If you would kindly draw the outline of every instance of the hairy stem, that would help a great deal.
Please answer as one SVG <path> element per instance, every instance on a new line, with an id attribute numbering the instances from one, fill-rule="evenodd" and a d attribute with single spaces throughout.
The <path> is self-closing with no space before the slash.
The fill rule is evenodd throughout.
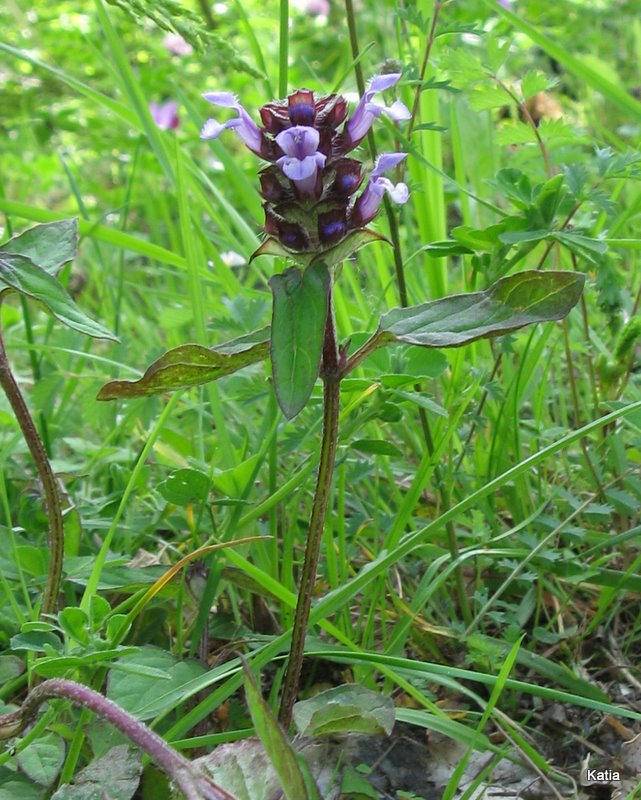
<path id="1" fill-rule="evenodd" d="M 65 699 L 92 711 L 112 724 L 142 750 L 149 754 L 156 764 L 172 778 L 188 800 L 234 800 L 233 796 L 215 784 L 189 761 L 171 747 L 157 734 L 108 698 L 84 685 L 66 679 L 52 679 L 43 682 L 29 693 L 18 711 L 0 716 L 0 739 L 7 739 L 19 735 L 29 722 L 41 704 L 51 698 Z"/>
<path id="2" fill-rule="evenodd" d="M 290 727 L 293 708 L 296 699 L 301 671 L 305 641 L 319 558 L 320 548 L 330 493 L 338 435 L 340 384 L 339 366 L 331 294 L 325 332 L 321 372 L 324 384 L 322 441 L 318 473 L 310 520 L 303 568 L 298 595 L 291 644 L 279 714 L 279 719 L 286 730 Z"/>
<path id="3" fill-rule="evenodd" d="M 49 521 L 48 543 L 50 554 L 49 566 L 41 614 L 50 614 L 55 611 L 61 580 L 64 549 L 64 533 L 60 497 L 53 472 L 44 446 L 19 388 L 12 374 L 0 331 L 0 383 L 9 401 L 35 463 L 43 487 L 46 513 Z"/>

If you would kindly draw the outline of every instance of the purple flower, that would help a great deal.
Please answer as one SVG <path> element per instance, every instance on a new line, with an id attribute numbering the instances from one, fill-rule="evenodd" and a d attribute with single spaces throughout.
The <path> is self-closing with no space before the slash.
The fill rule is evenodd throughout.
<path id="1" fill-rule="evenodd" d="M 404 183 L 393 184 L 382 174 L 396 167 L 406 155 L 399 153 L 382 154 L 377 161 L 364 190 L 356 197 L 364 179 L 363 166 L 359 159 L 346 157 L 366 135 L 375 118 L 384 113 L 395 120 L 409 119 L 410 113 L 400 100 L 387 107 L 372 103 L 373 96 L 392 87 L 400 80 L 400 73 L 375 76 L 347 123 L 348 107 L 345 98 L 334 94 L 317 97 L 311 89 L 301 88 L 284 99 L 270 102 L 260 108 L 261 127 L 255 123 L 231 92 L 206 93 L 202 96 L 213 105 L 233 110 L 236 116 L 224 123 L 211 118 L 205 122 L 201 134 L 203 139 L 216 139 L 224 129 L 234 129 L 244 143 L 267 163 L 260 173 L 260 187 L 265 215 L 264 231 L 273 241 L 264 251 L 274 252 L 274 241 L 302 263 L 342 242 L 375 217 L 385 192 L 397 203 L 406 202 L 410 193 Z"/>
<path id="2" fill-rule="evenodd" d="M 327 157 L 318 151 L 320 136 L 319 132 L 314 128 L 306 126 L 294 126 L 276 135 L 276 142 L 285 154 L 276 162 L 288 178 L 293 181 L 297 189 L 305 195 L 315 194 L 317 172 L 324 167 Z"/>
<path id="3" fill-rule="evenodd" d="M 382 173 L 386 172 L 396 167 L 407 156 L 406 152 L 381 154 L 377 160 L 369 181 L 365 189 L 356 202 L 353 208 L 350 220 L 353 227 L 363 227 L 375 217 L 385 192 L 387 192 L 392 200 L 398 204 L 405 204 L 409 197 L 409 191 L 407 185 L 401 182 L 395 185 L 387 178 L 381 177 Z"/>
<path id="4" fill-rule="evenodd" d="M 163 44 L 168 52 L 173 55 L 181 56 L 189 56 L 193 54 L 193 48 L 180 34 L 174 33 L 168 33 L 163 39 Z"/>
<path id="5" fill-rule="evenodd" d="M 201 139 L 216 139 L 224 129 L 233 129 L 249 149 L 261 157 L 264 150 L 262 132 L 246 111 L 240 104 L 234 94 L 226 92 L 203 93 L 204 98 L 214 105 L 225 108 L 233 108 L 237 113 L 237 117 L 233 118 L 222 124 L 213 119 L 207 119 L 201 131 Z"/>
<path id="6" fill-rule="evenodd" d="M 368 89 L 360 100 L 356 109 L 346 124 L 345 129 L 349 142 L 349 149 L 353 149 L 365 136 L 373 123 L 374 119 L 378 117 L 383 113 L 387 114 L 392 120 L 397 121 L 410 119 L 411 115 L 408 109 L 401 101 L 397 100 L 389 107 L 381 106 L 373 103 L 372 99 L 376 93 L 387 90 L 396 84 L 401 76 L 399 72 L 377 76 L 371 81 Z"/>
<path id="7" fill-rule="evenodd" d="M 309 0 L 305 8 L 307 14 L 315 16 L 325 16 L 329 15 L 331 9 L 328 0 Z"/>
<path id="8" fill-rule="evenodd" d="M 176 129 L 180 125 L 180 120 L 177 113 L 178 105 L 176 102 L 169 102 L 158 104 L 152 102 L 149 105 L 149 109 L 154 120 L 158 128 L 162 130 Z"/>

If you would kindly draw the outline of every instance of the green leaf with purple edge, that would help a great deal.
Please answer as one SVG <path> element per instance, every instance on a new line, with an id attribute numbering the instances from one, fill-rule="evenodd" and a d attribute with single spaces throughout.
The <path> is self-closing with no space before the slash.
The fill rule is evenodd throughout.
<path id="1" fill-rule="evenodd" d="M 92 320 L 78 307 L 62 285 L 54 276 L 27 257 L 20 254 L 3 251 L 0 255 L 0 283 L 8 287 L 2 290 L 0 295 L 10 290 L 14 290 L 37 301 L 58 320 L 69 327 L 91 337 L 118 340 L 116 336 L 101 324 Z"/>
<path id="2" fill-rule="evenodd" d="M 77 254 L 78 236 L 78 222 L 77 218 L 48 223 L 39 224 L 15 236 L 7 242 L 0 246 L 0 254 L 7 253 L 21 255 L 30 259 L 55 278 L 64 265 L 75 258 Z"/>
<path id="3" fill-rule="evenodd" d="M 456 295 L 412 307 L 395 309 L 382 316 L 376 337 L 380 346 L 395 342 L 435 348 L 459 347 L 479 339 L 500 335 L 531 324 L 563 319 L 578 301 L 586 278 L 581 273 L 553 271 L 525 271 L 499 280 L 486 291 Z"/>
<path id="4" fill-rule="evenodd" d="M 329 270 L 324 262 L 316 262 L 303 271 L 293 266 L 269 280 L 273 295 L 273 310 L 270 349 L 275 391 L 279 406 L 288 419 L 295 417 L 304 407 L 309 399 L 320 369 L 325 327 L 328 311 L 330 280 Z"/>
<path id="5" fill-rule="evenodd" d="M 268 358 L 269 352 L 269 326 L 212 348 L 196 344 L 186 344 L 172 349 L 151 364 L 142 377 L 135 381 L 115 380 L 103 386 L 97 396 L 97 400 L 143 397 L 165 392 L 201 385 L 233 373 L 244 367 Z"/>

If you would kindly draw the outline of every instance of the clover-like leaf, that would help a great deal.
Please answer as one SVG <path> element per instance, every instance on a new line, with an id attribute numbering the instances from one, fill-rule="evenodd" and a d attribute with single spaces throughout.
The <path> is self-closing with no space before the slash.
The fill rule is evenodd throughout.
<path id="1" fill-rule="evenodd" d="M 269 326 L 212 348 L 196 344 L 186 344 L 172 349 L 151 364 L 142 377 L 136 381 L 114 380 L 102 387 L 98 395 L 97 400 L 107 400 L 122 398 L 142 397 L 203 384 L 233 373 L 242 368 L 267 358 L 269 351 Z"/>

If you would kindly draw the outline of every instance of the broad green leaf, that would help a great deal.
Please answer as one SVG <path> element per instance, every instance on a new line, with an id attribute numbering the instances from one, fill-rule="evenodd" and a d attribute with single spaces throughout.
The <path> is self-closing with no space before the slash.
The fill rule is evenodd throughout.
<path id="1" fill-rule="evenodd" d="M 10 655 L 0 655 L 0 686 L 17 677 L 25 671 L 25 665 L 22 659 L 16 656 Z"/>
<path id="2" fill-rule="evenodd" d="M 76 304 L 58 280 L 26 256 L 0 251 L 0 281 L 9 287 L 39 302 L 57 319 L 71 328 L 93 337 L 119 340 L 107 328 L 89 318 Z"/>
<path id="3" fill-rule="evenodd" d="M 46 645 L 58 653 L 62 650 L 63 645 L 58 636 L 51 632 L 43 631 L 28 631 L 13 636 L 10 640 L 11 649 L 17 651 L 40 652 L 44 651 Z"/>
<path id="4" fill-rule="evenodd" d="M 65 758 L 65 747 L 63 739 L 58 734 L 50 733 L 35 740 L 17 755 L 18 764 L 22 770 L 30 779 L 39 784 L 47 787 L 53 784 L 59 773 Z"/>
<path id="5" fill-rule="evenodd" d="M 82 644 L 89 645 L 89 619 L 83 610 L 77 607 L 68 607 L 59 612 L 58 618 L 59 624 L 66 636 Z"/>
<path id="6" fill-rule="evenodd" d="M 277 774 L 261 742 L 256 738 L 249 738 L 240 741 L 220 745 L 207 755 L 194 760 L 194 764 L 213 779 L 216 784 L 231 794 L 237 800 L 271 800 L 281 794 L 281 785 Z M 183 800 L 182 794 L 175 792 L 171 800 Z"/>
<path id="7" fill-rule="evenodd" d="M 301 765 L 288 739 L 261 694 L 254 677 L 248 667 L 244 664 L 245 682 L 245 692 L 250 713 L 255 730 L 263 745 L 273 767 L 279 777 L 283 792 L 287 800 L 314 800 L 319 797 L 317 792 L 310 793 L 307 788 Z"/>
<path id="8" fill-rule="evenodd" d="M 0 253 L 10 253 L 24 256 L 28 258 L 51 275 L 55 277 L 64 265 L 75 258 L 77 254 L 78 236 L 78 220 L 74 219 L 64 220 L 37 225 L 15 236 L 0 247 Z"/>
<path id="9" fill-rule="evenodd" d="M 173 471 L 158 487 L 161 494 L 168 502 L 177 505 L 188 505 L 192 503 L 203 503 L 208 496 L 211 486 L 211 481 L 207 475 L 197 470 L 184 468 Z"/>
<path id="10" fill-rule="evenodd" d="M 377 693 L 357 684 L 345 684 L 320 693 L 307 700 L 299 702 L 294 706 L 293 719 L 300 736 L 316 736 L 343 733 L 382 734 L 391 735 L 395 720 L 395 709 L 393 701 L 388 697 Z"/>
<path id="11" fill-rule="evenodd" d="M 137 652 L 137 648 L 121 646 L 116 648 L 97 650 L 79 655 L 68 655 L 38 658 L 33 663 L 33 672 L 45 678 L 52 678 L 63 677 L 68 674 L 70 670 L 78 670 L 84 668 L 94 668 L 98 665 L 104 665 L 108 661 L 114 661 L 128 654 Z"/>
<path id="12" fill-rule="evenodd" d="M 14 775 L 5 778 L 0 784 L 0 800 L 32 800 L 42 800 L 49 795 L 49 792 L 44 788 L 19 775 Z"/>
<path id="13" fill-rule="evenodd" d="M 281 409 L 288 419 L 295 417 L 307 403 L 319 373 L 328 309 L 330 278 L 327 266 L 321 261 L 308 267 L 304 272 L 295 267 L 271 278 L 269 282 L 273 295 L 273 309 L 270 350 L 276 396 Z"/>
<path id="14" fill-rule="evenodd" d="M 116 745 L 101 758 L 93 761 L 73 777 L 73 784 L 66 784 L 56 791 L 50 800 L 96 800 L 104 798 L 111 800 L 131 800 L 138 787 L 142 771 L 141 758 L 137 750 L 127 745 Z"/>
<path id="15" fill-rule="evenodd" d="M 125 667 L 130 666 L 152 667 L 154 671 L 153 675 L 124 672 L 114 668 L 109 672 L 107 696 L 127 711 L 142 720 L 150 719 L 174 707 L 175 699 L 170 693 L 174 693 L 191 680 L 203 674 L 205 668 L 197 661 L 178 661 L 169 653 L 155 647 L 145 646 L 137 653 L 125 656 L 117 662 Z M 159 677 L 161 673 L 165 676 L 164 680 Z"/>
<path id="16" fill-rule="evenodd" d="M 377 335 L 381 345 L 398 342 L 436 348 L 457 347 L 479 339 L 494 336 L 515 330 L 526 325 L 561 319 L 566 316 L 579 299 L 584 283 L 584 276 L 573 272 L 527 271 L 503 278 L 486 291 L 452 296 L 408 308 L 393 310 L 382 316 Z"/>
<path id="17" fill-rule="evenodd" d="M 267 327 L 212 348 L 196 344 L 181 345 L 169 351 L 152 363 L 141 378 L 135 381 L 115 380 L 103 386 L 97 396 L 97 400 L 109 400 L 119 398 L 142 397 L 203 384 L 233 373 L 244 367 L 265 359 L 269 351 L 269 328 Z"/>

